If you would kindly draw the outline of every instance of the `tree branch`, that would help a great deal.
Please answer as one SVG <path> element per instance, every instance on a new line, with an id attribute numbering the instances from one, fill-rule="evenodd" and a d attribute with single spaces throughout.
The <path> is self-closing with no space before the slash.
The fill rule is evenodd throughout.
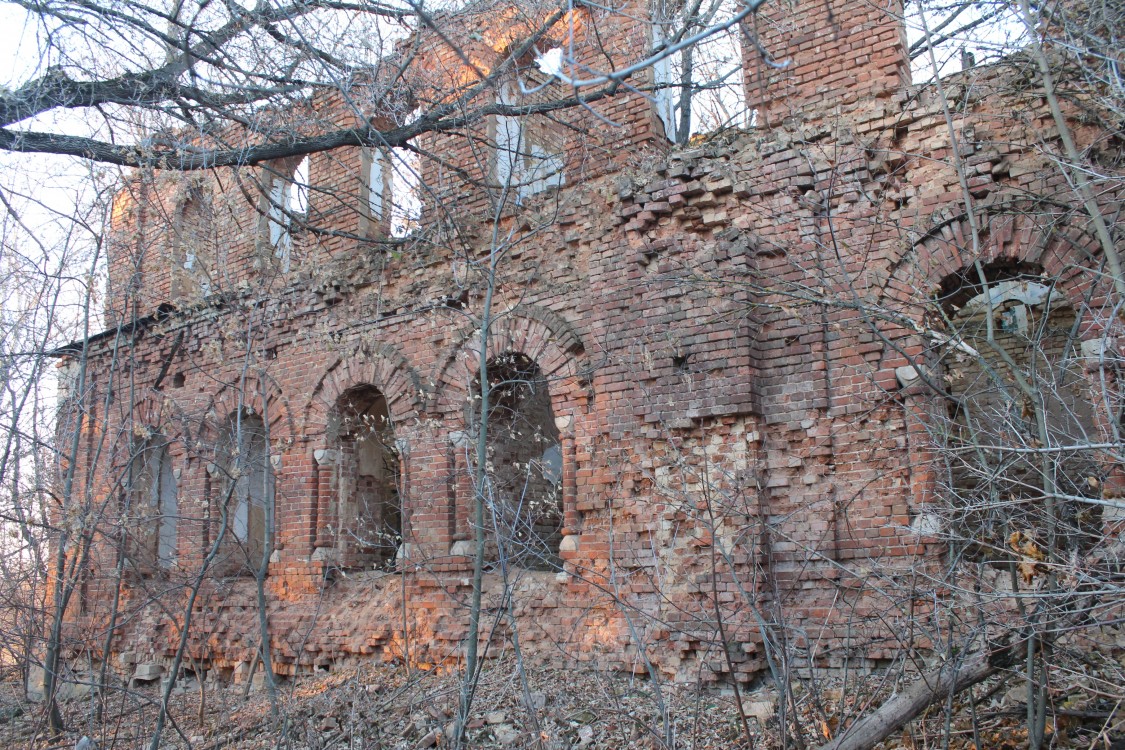
<path id="1" fill-rule="evenodd" d="M 1020 644 L 1010 644 L 994 650 L 983 651 L 964 660 L 948 661 L 920 676 L 918 680 L 901 692 L 893 696 L 874 711 L 841 732 L 836 738 L 821 746 L 819 750 L 868 750 L 916 718 L 928 707 L 962 691 L 984 680 L 1005 668 L 1016 652 Z"/>
<path id="2" fill-rule="evenodd" d="M 476 111 L 453 117 L 423 117 L 406 126 L 384 131 L 372 126 L 348 128 L 280 143 L 267 143 L 239 148 L 213 150 L 189 144 L 162 148 L 156 143 L 121 145 L 94 138 L 33 131 L 16 131 L 0 128 L 0 149 L 14 152 L 68 155 L 125 167 L 150 167 L 188 171 L 234 166 L 251 166 L 268 161 L 351 146 L 370 146 L 393 147 L 401 146 L 427 132 L 445 132 L 457 129 L 491 115 L 527 115 L 547 113 L 597 101 L 613 92 L 616 86 L 609 86 L 586 95 L 522 106 L 495 103 L 480 107 Z"/>

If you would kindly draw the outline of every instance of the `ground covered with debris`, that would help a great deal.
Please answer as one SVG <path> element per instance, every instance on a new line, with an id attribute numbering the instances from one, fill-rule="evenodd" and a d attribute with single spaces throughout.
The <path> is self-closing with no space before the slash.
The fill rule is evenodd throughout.
<path id="1" fill-rule="evenodd" d="M 283 748 L 318 750 L 326 748 L 423 748 L 452 746 L 461 676 L 440 671 L 366 665 L 361 667 L 279 682 L 276 720 L 267 689 L 258 680 L 254 688 L 190 679 L 174 692 L 171 711 L 174 721 L 165 731 L 163 747 L 215 750 L 219 748 Z M 596 672 L 526 670 L 523 681 L 515 663 L 491 663 L 477 686 L 472 714 L 466 728 L 466 746 L 486 748 L 580 748 L 663 747 L 669 735 L 677 747 L 730 748 L 745 742 L 745 730 L 732 692 L 670 684 L 655 690 L 648 679 Z M 100 748 L 137 748 L 146 746 L 158 708 L 159 692 L 155 683 L 107 693 L 100 722 L 95 714 L 101 701 L 94 696 L 63 703 L 69 732 L 63 737 L 50 737 L 43 722 L 41 706 L 23 702 L 16 685 L 9 681 L 1 705 L 13 708 L 0 733 L 23 748 L 72 748 L 83 735 L 93 738 Z M 774 703 L 765 695 L 743 695 L 744 711 L 758 713 L 746 721 L 757 743 L 765 743 Z"/>
<path id="2" fill-rule="evenodd" d="M 830 680 L 794 681 L 783 741 L 777 693 L 769 689 L 739 692 L 713 685 L 655 685 L 644 677 L 592 671 L 520 670 L 515 662 L 491 662 L 478 685 L 463 747 L 481 748 L 599 749 L 606 748 L 681 748 L 686 749 L 816 747 L 896 688 L 887 675 L 868 675 L 845 690 Z M 252 685 L 201 683 L 189 676 L 173 693 L 170 721 L 160 747 L 197 750 L 246 749 L 326 750 L 330 748 L 407 750 L 453 746 L 460 679 L 456 673 L 393 666 L 368 665 L 278 682 L 276 705 L 259 679 Z M 69 750 L 76 747 L 121 750 L 148 747 L 159 704 L 159 683 L 154 682 L 69 700 L 62 704 L 68 731 L 53 737 L 46 728 L 41 704 L 27 702 L 17 680 L 10 677 L 0 687 L 0 739 L 6 747 L 39 750 Z M 1023 683 L 1002 677 L 958 697 L 947 720 L 941 705 L 881 746 L 887 748 L 941 747 L 944 733 L 949 732 L 949 748 L 1026 748 L 1026 734 L 1021 722 Z M 1094 696 L 1089 702 L 1061 701 L 1052 724 L 1051 744 L 1056 747 L 1116 748 L 1124 717 L 1113 702 L 1100 701 Z"/>

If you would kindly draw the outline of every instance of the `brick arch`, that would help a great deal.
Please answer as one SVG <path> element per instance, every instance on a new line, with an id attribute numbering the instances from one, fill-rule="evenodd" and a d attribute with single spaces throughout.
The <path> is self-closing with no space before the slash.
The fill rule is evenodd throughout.
<path id="1" fill-rule="evenodd" d="M 1084 230 L 1085 218 L 1075 207 L 1000 192 L 975 205 L 975 223 L 981 230 L 979 259 L 973 256 L 970 224 L 964 207 L 946 207 L 935 213 L 927 224 L 916 227 L 902 253 L 890 266 L 879 300 L 880 313 L 889 313 L 878 322 L 882 334 L 895 345 L 885 348 L 879 372 L 873 374 L 880 387 L 899 390 L 905 433 L 912 452 L 919 457 L 909 472 L 910 508 L 921 520 L 930 517 L 927 508 L 935 499 L 940 480 L 930 467 L 938 464 L 932 431 L 935 421 L 947 419 L 944 373 L 932 332 L 943 333 L 947 322 L 938 312 L 939 296 L 954 289 L 957 277 L 973 272 L 966 280 L 975 281 L 974 261 L 978 260 L 992 272 L 990 282 L 1005 271 L 1029 273 L 1040 271 L 1052 279 L 1055 291 L 1076 311 L 1100 293 L 1089 286 L 1099 278 L 1094 272 L 1102 255 L 1096 239 Z M 1094 331 L 1088 326 L 1078 337 L 1089 338 Z"/>
<path id="2" fill-rule="evenodd" d="M 405 423 L 421 414 L 425 399 L 422 381 L 405 356 L 390 344 L 360 344 L 348 354 L 337 358 L 325 369 L 315 383 L 303 411 L 303 425 L 305 433 L 318 433 L 326 430 L 329 417 L 344 393 L 357 386 L 369 385 L 377 388 L 387 401 L 387 408 L 393 423 Z"/>
<path id="3" fill-rule="evenodd" d="M 548 383 L 552 402 L 557 408 L 566 406 L 576 398 L 582 382 L 586 379 L 588 370 L 583 342 L 575 329 L 560 315 L 548 309 L 530 305 L 523 305 L 511 311 L 498 314 L 494 319 L 489 331 L 488 349 L 491 356 L 507 352 L 524 354 L 537 364 Z M 480 332 L 471 328 L 463 331 L 447 356 L 440 360 L 431 382 L 436 386 L 430 397 L 428 410 L 435 413 L 458 412 L 462 410 L 470 388 L 479 371 Z"/>
<path id="4" fill-rule="evenodd" d="M 174 402 L 159 391 L 152 391 L 143 395 L 134 402 L 130 412 L 121 415 L 122 419 L 130 421 L 135 425 L 143 425 L 157 430 L 168 437 L 167 428 L 171 420 L 177 414 Z"/>
<path id="5" fill-rule="evenodd" d="M 131 407 L 125 407 L 123 401 L 123 410 L 113 416 L 121 431 L 121 442 L 117 449 L 118 453 L 117 458 L 127 460 L 135 453 L 135 447 L 138 443 L 159 435 L 163 438 L 169 451 L 179 460 L 188 458 L 185 453 L 192 442 L 191 430 L 186 430 L 182 421 L 183 414 L 178 408 L 174 400 L 159 391 L 151 390 L 137 397 Z"/>
<path id="6" fill-rule="evenodd" d="M 275 444 L 279 441 L 289 440 L 298 434 L 294 424 L 289 405 L 278 383 L 267 375 L 247 375 L 244 380 L 240 379 L 224 385 L 211 401 L 206 412 L 206 419 L 201 431 L 206 437 L 217 438 L 225 427 L 227 418 L 241 409 L 260 416 L 267 416 L 270 441 Z"/>
<path id="7" fill-rule="evenodd" d="M 976 222 L 981 231 L 981 252 L 979 260 L 991 267 L 1038 268 L 1055 280 L 1055 287 L 1075 310 L 1090 301 L 1090 285 L 1098 277 L 1088 271 L 1099 262 L 1100 248 L 1095 238 L 1082 228 L 1082 215 L 1072 206 L 1001 193 L 975 204 Z M 890 267 L 880 301 L 882 308 L 893 313 L 884 326 L 884 335 L 899 342 L 903 353 L 889 353 L 882 365 L 889 374 L 896 366 L 916 364 L 912 358 L 921 355 L 929 347 L 919 335 L 920 326 L 939 330 L 944 324 L 934 307 L 935 298 L 951 280 L 973 269 L 971 230 L 966 210 L 943 208 L 933 215 L 924 230 L 915 232 L 902 256 Z M 1092 335 L 1092 331 L 1084 331 L 1082 338 Z"/>
<path id="8" fill-rule="evenodd" d="M 1074 306 L 1080 306 L 1082 295 L 1089 282 L 1080 278 L 1100 253 L 1096 239 L 1071 222 L 1076 210 L 1053 203 L 1001 196 L 976 207 L 976 220 L 981 232 L 981 253 L 979 259 L 972 256 L 971 228 L 965 211 L 941 210 L 931 218 L 930 227 L 915 238 L 906 254 L 892 271 L 884 295 L 891 305 L 908 307 L 927 306 L 945 281 L 970 269 L 976 260 L 991 266 L 1005 264 L 1040 267 L 1049 276 L 1057 280 L 1056 285 Z"/>

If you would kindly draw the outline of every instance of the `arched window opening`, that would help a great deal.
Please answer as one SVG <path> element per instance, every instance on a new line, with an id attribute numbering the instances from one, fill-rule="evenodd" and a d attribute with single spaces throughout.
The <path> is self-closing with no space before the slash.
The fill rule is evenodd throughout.
<path id="1" fill-rule="evenodd" d="M 508 352 L 488 360 L 489 407 L 486 425 L 487 443 L 487 481 L 485 501 L 493 511 L 499 553 L 512 564 L 531 569 L 556 570 L 560 567 L 559 549 L 562 523 L 562 454 L 560 438 L 551 403 L 547 380 L 536 363 L 524 354 Z M 479 431 L 480 376 L 474 382 L 470 405 L 472 425 Z"/>
<path id="2" fill-rule="evenodd" d="M 335 425 L 338 461 L 336 478 L 340 511 L 343 564 L 350 567 L 393 569 L 402 539 L 402 512 L 399 489 L 399 459 L 394 432 L 385 397 L 374 387 L 365 384 L 343 393 L 337 406 Z"/>
<path id="3" fill-rule="evenodd" d="M 941 349 L 944 383 L 950 397 L 946 446 L 951 516 L 950 533 L 963 540 L 968 554 L 976 559 L 1005 563 L 1018 559 L 1026 561 L 1026 549 L 1047 550 L 1049 535 L 1056 535 L 1056 554 L 1089 546 L 1100 523 L 1100 507 L 1073 499 L 1098 495 L 1101 471 L 1094 451 L 1084 447 L 1098 440 L 1077 339 L 1076 314 L 1052 283 L 1033 268 L 998 266 L 987 268 L 983 284 L 975 270 L 944 284 L 941 309 L 950 336 Z M 1026 577 L 1034 575 L 1034 565 L 1022 569 Z"/>
<path id="4" fill-rule="evenodd" d="M 137 569 L 146 574 L 156 569 L 168 570 L 175 564 L 177 550 L 178 490 L 167 440 L 161 436 L 154 436 L 136 445 L 131 464 L 131 513 L 124 520 L 132 540 L 127 554 Z"/>
<path id="5" fill-rule="evenodd" d="M 220 445 L 226 477 L 226 486 L 221 499 L 227 503 L 228 532 L 241 550 L 240 566 L 255 572 L 265 563 L 265 555 L 272 531 L 274 500 L 274 478 L 269 455 L 268 430 L 262 418 L 247 409 L 230 416 Z"/>

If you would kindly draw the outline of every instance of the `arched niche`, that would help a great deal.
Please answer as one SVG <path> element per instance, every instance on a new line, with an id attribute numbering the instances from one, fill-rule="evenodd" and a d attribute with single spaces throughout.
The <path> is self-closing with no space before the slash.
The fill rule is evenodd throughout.
<path id="1" fill-rule="evenodd" d="M 409 475 L 409 437 L 404 428 L 415 424 L 423 412 L 424 392 L 422 382 L 405 357 L 392 345 L 364 341 L 332 361 L 315 381 L 303 410 L 301 433 L 309 440 L 313 456 L 313 495 L 309 515 L 306 519 L 310 553 L 349 566 L 365 564 L 390 568 L 392 560 L 385 558 L 391 538 L 408 534 L 410 506 Z M 376 410 L 375 423 L 385 420 L 386 430 L 380 430 L 379 439 L 389 451 L 393 445 L 394 502 L 398 518 L 366 514 L 373 525 L 349 530 L 345 524 L 351 496 L 355 497 L 356 474 L 352 467 L 341 464 L 344 459 L 337 449 L 343 427 L 346 446 L 348 441 L 346 415 L 357 410 Z M 379 479 L 381 496 L 390 499 L 390 487 Z M 392 521 L 398 531 L 388 532 L 384 524 Z M 402 546 L 401 538 L 394 542 L 396 555 Z M 381 458 L 384 463 L 390 462 L 390 456 L 384 453 Z M 352 512 L 353 520 L 361 520 L 358 511 Z M 376 545 L 376 532 L 381 535 Z"/>
<path id="2" fill-rule="evenodd" d="M 1015 513 L 1016 506 L 1042 510 L 1029 498 L 1043 491 L 1022 487 L 1016 496 L 1002 489 L 1006 480 L 1026 476 L 1027 461 L 1038 454 L 1033 447 L 1024 454 L 1013 454 L 1010 438 L 1030 439 L 1026 420 L 1015 420 L 1025 407 L 1010 368 L 997 369 L 996 351 L 980 338 L 987 335 L 985 311 L 991 302 L 1001 350 L 1023 347 L 1016 359 L 1016 370 L 1055 378 L 1050 389 L 1059 395 L 1041 404 L 1054 418 L 1047 434 L 1086 433 L 1091 423 L 1081 404 L 1089 402 L 1089 380 L 1082 381 L 1076 355 L 1089 340 L 1103 337 L 1098 313 L 1112 284 L 1100 269 L 1100 246 L 1076 211 L 1059 203 L 1028 201 L 1025 196 L 1001 192 L 974 203 L 972 222 L 964 209 L 944 208 L 911 230 L 904 254 L 888 258 L 878 311 L 888 313 L 878 323 L 882 335 L 894 345 L 888 348 L 883 382 L 899 384 L 911 454 L 911 504 L 915 527 L 925 536 L 949 534 L 966 542 L 971 554 L 984 559 L 1004 559 L 1011 551 L 1004 530 L 1021 522 L 1034 532 L 1033 515 Z M 1073 452 L 1067 459 L 1080 482 L 1105 474 Z M 977 452 L 972 443 L 1000 438 L 1003 453 L 1015 463 L 999 462 L 1000 453 Z M 1076 544 L 1085 533 L 1074 524 L 1060 538 L 1063 544 Z M 1012 333 L 1024 326 L 1033 335 L 1018 346 Z M 996 434 L 1004 425 L 1020 427 L 1015 432 Z M 976 426 L 985 430 L 973 439 Z"/>
<path id="3" fill-rule="evenodd" d="M 179 521 L 182 509 L 178 464 L 183 458 L 185 446 L 179 423 L 180 414 L 174 401 L 155 390 L 141 395 L 134 401 L 116 399 L 110 404 L 107 416 L 114 439 L 99 466 L 109 470 L 95 477 L 116 496 L 116 513 L 110 520 L 114 528 L 107 530 L 104 541 L 125 556 L 129 573 L 146 576 L 169 571 L 175 567 L 178 557 L 181 528 Z"/>
<path id="4" fill-rule="evenodd" d="M 192 185 L 185 192 L 176 209 L 173 224 L 171 268 L 171 301 L 177 305 L 197 303 L 212 292 L 212 280 L 210 275 L 214 267 L 214 209 L 210 193 L 201 185 Z"/>
<path id="5" fill-rule="evenodd" d="M 527 464 L 533 462 L 561 479 L 557 503 L 561 504 L 562 523 L 556 532 L 553 518 L 549 530 L 544 522 L 536 536 L 550 544 L 541 544 L 540 560 L 524 559 L 524 564 L 557 568 L 559 552 L 575 551 L 581 522 L 578 506 L 576 434 L 582 429 L 577 425 L 589 397 L 590 366 L 585 357 L 583 343 L 576 330 L 556 312 L 532 305 L 520 305 L 495 317 L 490 325 L 486 347 L 491 365 L 485 369 L 509 370 L 509 378 L 490 378 L 494 386 L 507 382 L 533 385 L 534 399 L 550 408 L 533 408 L 540 416 L 535 419 L 539 436 L 549 436 L 558 443 L 528 446 Z M 451 553 L 457 557 L 472 556 L 474 506 L 479 494 L 473 482 L 476 463 L 473 406 L 480 392 L 480 371 L 481 331 L 470 329 L 463 332 L 444 360 L 440 361 L 430 380 L 436 385 L 431 392 L 428 411 L 441 416 L 449 427 L 449 451 L 446 461 L 450 479 L 447 516 L 450 521 Z M 522 521 L 511 525 L 528 531 L 533 527 Z M 485 530 L 494 539 L 491 527 Z"/>

